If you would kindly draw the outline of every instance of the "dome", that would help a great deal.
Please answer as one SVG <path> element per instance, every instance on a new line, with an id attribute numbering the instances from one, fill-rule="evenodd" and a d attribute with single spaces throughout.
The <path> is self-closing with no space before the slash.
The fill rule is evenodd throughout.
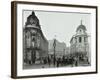
<path id="1" fill-rule="evenodd" d="M 77 31 L 81 29 L 85 31 L 87 30 L 85 26 L 85 25 L 82 24 L 82 20 L 81 23 L 77 28 L 76 31 Z"/>
<path id="2" fill-rule="evenodd" d="M 36 26 L 40 28 L 39 20 L 35 14 L 33 10 L 31 14 L 31 16 L 30 14 L 27 18 L 26 26 L 29 25 L 36 24 Z"/>

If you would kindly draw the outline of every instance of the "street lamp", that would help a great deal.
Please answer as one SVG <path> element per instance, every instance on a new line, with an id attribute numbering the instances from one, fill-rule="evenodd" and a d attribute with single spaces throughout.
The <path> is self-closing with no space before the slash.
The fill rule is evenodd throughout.
<path id="1" fill-rule="evenodd" d="M 55 51 L 56 45 L 56 40 L 55 38 L 53 43 L 54 51 L 54 67 L 55 65 L 55 57 L 56 49 Z"/>

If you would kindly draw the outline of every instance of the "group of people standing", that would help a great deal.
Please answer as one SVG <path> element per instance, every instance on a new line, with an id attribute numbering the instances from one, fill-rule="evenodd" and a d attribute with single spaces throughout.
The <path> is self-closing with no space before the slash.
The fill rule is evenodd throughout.
<path id="1" fill-rule="evenodd" d="M 75 66 L 73 65 L 78 66 L 78 60 L 73 57 L 67 57 L 63 56 L 61 57 L 57 57 L 51 56 L 53 57 L 47 56 L 49 57 L 45 57 L 41 60 L 43 60 L 43 64 L 48 64 L 50 68 L 51 65 L 54 65 L 54 67 L 66 66 L 69 65 L 73 66 Z"/>

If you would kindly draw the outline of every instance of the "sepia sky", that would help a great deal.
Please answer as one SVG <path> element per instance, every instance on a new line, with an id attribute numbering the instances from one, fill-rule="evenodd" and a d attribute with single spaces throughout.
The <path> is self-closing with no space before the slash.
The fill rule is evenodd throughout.
<path id="1" fill-rule="evenodd" d="M 66 43 L 66 46 L 69 46 L 70 44 L 70 40 L 71 38 L 76 32 L 77 27 L 81 24 L 81 19 L 84 26 L 85 24 L 87 31 L 87 33 L 91 34 L 89 33 L 91 33 L 90 22 L 91 19 L 90 18 L 91 14 L 80 13 L 76 13 L 72 12 L 74 13 L 66 12 L 67 13 L 61 12 L 54 12 L 38 11 L 34 11 L 36 16 L 38 17 L 41 27 L 42 30 L 44 35 L 45 36 L 47 40 L 51 40 L 55 38 L 55 34 L 56 36 L 56 38 L 58 41 Z M 23 27 L 24 26 L 28 16 L 33 12 L 31 11 L 23 11 L 23 25 L 24 23 Z"/>

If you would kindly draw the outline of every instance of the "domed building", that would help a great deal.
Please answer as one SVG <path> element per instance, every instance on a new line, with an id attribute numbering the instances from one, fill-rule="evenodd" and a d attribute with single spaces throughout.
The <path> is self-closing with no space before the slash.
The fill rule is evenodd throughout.
<path id="1" fill-rule="evenodd" d="M 49 56 L 48 55 L 48 42 L 44 35 L 43 34 L 43 33 L 40 26 L 39 21 L 39 20 L 33 11 L 32 14 L 30 14 L 27 18 L 27 22 L 26 20 L 25 27 L 23 29 L 23 44 L 24 50 L 23 48 L 24 56 L 24 63 L 29 64 L 34 64 L 38 62 L 39 63 L 43 62 L 41 61 L 43 57 Z"/>
<path id="2" fill-rule="evenodd" d="M 81 19 L 81 24 L 77 27 L 76 32 L 76 34 L 72 36 L 71 40 L 70 41 L 70 54 L 74 55 L 72 56 L 76 58 L 77 58 L 78 61 L 87 61 L 89 64 L 90 60 L 90 54 L 89 41 L 88 41 L 90 36 L 87 34 L 87 30 L 85 25 L 82 24 L 82 20 Z"/>

